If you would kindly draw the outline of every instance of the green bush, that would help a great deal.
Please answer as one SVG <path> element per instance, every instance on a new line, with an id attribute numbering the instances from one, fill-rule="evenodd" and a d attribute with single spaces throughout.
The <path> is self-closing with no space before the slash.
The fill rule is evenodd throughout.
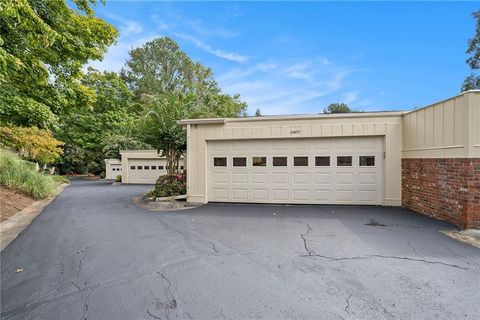
<path id="1" fill-rule="evenodd" d="M 184 175 L 180 174 L 175 175 L 165 175 L 161 176 L 157 179 L 155 187 L 150 193 L 151 196 L 158 197 L 168 197 L 173 196 L 182 195 L 186 193 L 186 183 Z"/>
<path id="2" fill-rule="evenodd" d="M 53 175 L 51 176 L 54 181 L 57 182 L 69 184 L 70 182 L 70 180 L 69 180 L 63 176 L 59 175 Z"/>
<path id="3" fill-rule="evenodd" d="M 31 196 L 36 199 L 42 199 L 55 194 L 56 189 L 54 180 L 51 176 L 43 175 L 35 171 L 35 165 L 27 161 L 22 160 L 16 155 L 6 150 L 0 149 L 0 185 L 4 186 L 4 187 L 24 193 Z"/>
<path id="4" fill-rule="evenodd" d="M 122 176 L 121 175 L 117 175 L 115 181 L 121 183 L 122 181 Z"/>

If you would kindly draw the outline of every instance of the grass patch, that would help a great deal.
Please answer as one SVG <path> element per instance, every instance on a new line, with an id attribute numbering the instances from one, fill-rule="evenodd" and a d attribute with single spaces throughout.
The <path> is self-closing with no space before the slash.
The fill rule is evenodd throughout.
<path id="1" fill-rule="evenodd" d="M 53 175 L 51 176 L 54 181 L 58 183 L 61 183 L 70 184 L 70 180 L 69 180 L 63 176 L 59 175 Z"/>
<path id="2" fill-rule="evenodd" d="M 35 171 L 35 165 L 32 163 L 21 159 L 16 155 L 6 150 L 0 149 L 0 185 L 1 185 L 9 189 L 24 193 L 36 199 L 43 199 L 48 197 L 54 195 L 56 190 L 54 178 L 50 176 L 44 175 Z"/>

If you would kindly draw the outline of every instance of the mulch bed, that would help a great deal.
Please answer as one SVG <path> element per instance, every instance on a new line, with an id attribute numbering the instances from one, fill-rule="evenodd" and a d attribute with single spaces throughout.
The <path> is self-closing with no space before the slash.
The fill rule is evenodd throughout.
<path id="1" fill-rule="evenodd" d="M 2 187 L 0 187 L 1 208 L 0 213 L 0 222 L 3 222 L 11 216 L 27 207 L 36 201 L 36 200 L 24 194 Z"/>

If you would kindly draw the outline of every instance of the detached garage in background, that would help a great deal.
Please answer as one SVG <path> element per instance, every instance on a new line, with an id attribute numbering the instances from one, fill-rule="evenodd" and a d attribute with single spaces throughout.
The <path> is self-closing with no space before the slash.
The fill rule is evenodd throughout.
<path id="1" fill-rule="evenodd" d="M 167 164 L 166 159 L 158 154 L 156 150 L 120 150 L 122 167 L 122 183 L 131 184 L 154 184 L 159 176 L 167 174 L 166 165 Z M 183 159 L 180 159 L 179 164 L 179 170 L 183 170 L 184 166 Z"/>
<path id="2" fill-rule="evenodd" d="M 105 179 L 116 179 L 117 176 L 122 175 L 122 170 L 121 161 L 117 159 L 105 159 Z"/>
<path id="3" fill-rule="evenodd" d="M 327 114 L 210 119 L 193 119 L 179 121 L 187 131 L 187 182 L 188 202 L 214 202 L 332 204 L 405 206 L 421 213 L 447 220 L 463 227 L 480 226 L 480 91 L 468 91 L 460 95 L 417 110 L 406 112 L 374 112 L 339 114 Z"/>

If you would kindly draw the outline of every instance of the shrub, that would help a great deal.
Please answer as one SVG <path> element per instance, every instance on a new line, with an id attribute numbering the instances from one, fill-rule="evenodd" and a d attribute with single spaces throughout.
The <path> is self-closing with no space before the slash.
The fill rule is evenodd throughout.
<path id="1" fill-rule="evenodd" d="M 182 195 L 186 193 L 186 185 L 185 176 L 181 174 L 175 175 L 164 175 L 159 177 L 156 182 L 155 188 L 151 191 L 150 195 L 156 197 L 168 197 L 173 196 Z"/>
<path id="2" fill-rule="evenodd" d="M 100 172 L 100 179 L 105 179 L 106 178 L 106 174 L 105 171 L 101 171 L 103 172 Z"/>
<path id="3" fill-rule="evenodd" d="M 70 180 L 69 180 L 63 176 L 59 175 L 53 175 L 51 176 L 54 181 L 57 182 L 69 184 L 70 182 Z"/>
<path id="4" fill-rule="evenodd" d="M 43 175 L 35 171 L 35 165 L 27 161 L 21 159 L 16 155 L 0 148 L 0 185 L 10 189 L 24 193 L 31 196 L 36 199 L 42 199 L 52 195 L 55 193 L 55 184 L 54 180 L 51 176 Z"/>
<path id="5" fill-rule="evenodd" d="M 121 183 L 122 181 L 122 176 L 121 175 L 117 175 L 115 181 Z"/>

